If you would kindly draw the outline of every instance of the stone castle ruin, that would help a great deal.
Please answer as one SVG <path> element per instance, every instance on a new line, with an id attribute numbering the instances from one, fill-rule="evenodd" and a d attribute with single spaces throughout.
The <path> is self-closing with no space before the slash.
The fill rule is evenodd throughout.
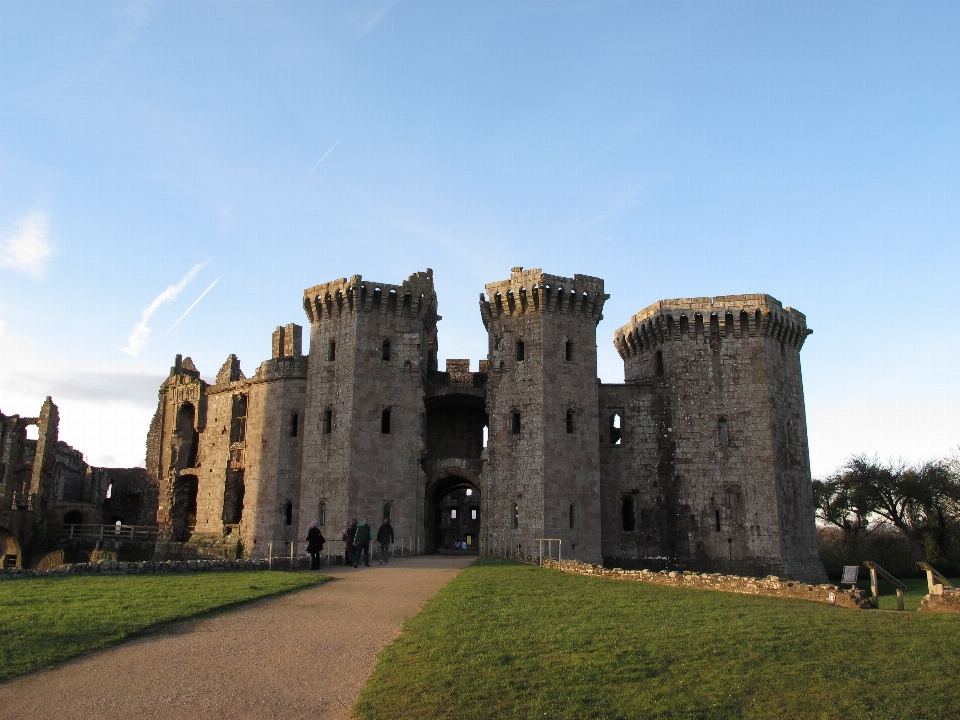
<path id="1" fill-rule="evenodd" d="M 270 541 L 302 540 L 311 521 L 319 521 L 328 539 L 337 539 L 351 517 L 391 518 L 397 535 L 424 552 L 462 548 L 486 553 L 536 549 L 537 538 L 561 538 L 564 556 L 624 567 L 673 567 L 758 575 L 772 573 L 810 582 L 826 581 L 817 551 L 799 351 L 809 333 L 804 315 L 763 294 L 658 301 L 614 332 L 614 343 L 625 364 L 625 383 L 605 384 L 597 379 L 596 329 L 607 297 L 602 279 L 579 275 L 563 277 L 517 267 L 507 280 L 486 285 L 479 310 L 488 336 L 488 356 L 471 372 L 469 360 L 447 360 L 445 372 L 438 369 L 437 301 L 431 270 L 415 273 L 400 285 L 372 282 L 358 275 L 307 288 L 302 304 L 309 324 L 310 355 L 302 355 L 302 328 L 292 323 L 273 332 L 272 354 L 249 379 L 231 354 L 210 386 L 190 360 L 178 357 L 163 385 L 147 442 L 146 473 L 159 495 L 156 517 L 161 539 L 194 543 L 233 543 L 245 556 L 263 556 Z"/>
<path id="2" fill-rule="evenodd" d="M 301 541 L 314 519 L 334 541 L 352 517 L 389 518 L 405 546 L 423 552 L 536 553 L 539 538 L 562 539 L 564 557 L 622 567 L 675 568 L 754 575 L 776 574 L 810 582 L 826 580 L 817 552 L 799 352 L 809 332 L 804 315 L 763 294 L 665 300 L 645 308 L 614 332 L 614 343 L 625 364 L 625 383 L 605 384 L 597 379 L 596 330 L 607 297 L 602 279 L 586 276 L 562 277 L 514 267 L 510 279 L 486 285 L 479 311 L 488 336 L 488 354 L 472 372 L 469 360 L 447 360 L 445 372 L 437 367 L 437 301 L 430 269 L 397 285 L 368 281 L 357 275 L 308 288 L 302 304 L 309 322 L 310 355 L 302 353 L 302 327 L 292 324 L 275 329 L 270 357 L 248 379 L 230 354 L 211 385 L 205 382 L 190 359 L 179 356 L 162 386 L 147 440 L 146 469 L 91 468 L 80 453 L 58 439 L 58 408 L 48 397 L 37 418 L 0 415 L 0 553 L 6 566 L 63 546 L 67 527 L 121 524 L 157 528 L 152 553 L 264 557 L 271 541 Z"/>

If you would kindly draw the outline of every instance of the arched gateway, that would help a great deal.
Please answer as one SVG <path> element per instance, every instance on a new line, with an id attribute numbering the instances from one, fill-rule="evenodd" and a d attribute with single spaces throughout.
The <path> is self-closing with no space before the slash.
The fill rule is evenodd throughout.
<path id="1" fill-rule="evenodd" d="M 427 552 L 478 552 L 481 534 L 481 493 L 479 481 L 464 471 L 457 469 L 455 474 L 448 472 L 438 479 L 427 484 L 425 495 L 424 526 L 425 548 Z"/>

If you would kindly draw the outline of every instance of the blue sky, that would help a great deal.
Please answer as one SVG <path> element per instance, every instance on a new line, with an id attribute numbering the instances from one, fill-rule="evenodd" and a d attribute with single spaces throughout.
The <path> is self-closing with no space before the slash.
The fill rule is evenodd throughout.
<path id="1" fill-rule="evenodd" d="M 61 407 L 61 436 L 100 465 L 140 465 L 158 387 L 178 352 L 192 357 L 208 381 L 232 351 L 249 375 L 268 354 L 275 325 L 307 322 L 300 305 L 304 287 L 353 274 L 388 283 L 433 267 L 440 302 L 440 357 L 481 359 L 487 349 L 476 301 L 485 283 L 506 278 L 513 265 L 604 277 L 610 297 L 597 333 L 602 380 L 622 381 L 622 366 L 610 338 L 637 311 L 661 298 L 765 292 L 804 312 L 814 330 L 802 353 L 813 474 L 827 474 L 853 452 L 914 461 L 945 455 L 960 444 L 960 385 L 954 376 L 960 349 L 951 311 L 960 261 L 960 3 L 806 2 L 299 2 L 39 3 L 0 1 L 0 410 L 33 416 L 48 393 Z"/>

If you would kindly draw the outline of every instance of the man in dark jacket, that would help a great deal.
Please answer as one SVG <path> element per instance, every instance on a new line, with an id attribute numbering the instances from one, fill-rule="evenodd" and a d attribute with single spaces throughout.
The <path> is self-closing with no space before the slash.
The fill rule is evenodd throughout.
<path id="1" fill-rule="evenodd" d="M 348 566 L 354 564 L 356 549 L 354 541 L 357 532 L 358 522 L 356 518 L 353 518 L 344 533 L 342 537 L 345 543 L 345 562 Z"/>
<path id="2" fill-rule="evenodd" d="M 306 538 L 307 542 L 307 551 L 311 558 L 311 570 L 319 570 L 320 566 L 320 554 L 322 551 L 325 540 L 318 526 L 318 522 L 312 522 Z"/>
<path id="3" fill-rule="evenodd" d="M 354 554 L 354 569 L 359 566 L 360 559 L 362 553 L 365 566 L 369 568 L 369 547 L 372 536 L 372 532 L 368 524 L 366 518 L 359 523 L 357 527 L 354 538 L 355 549 Z"/>
<path id="4" fill-rule="evenodd" d="M 385 517 L 377 533 L 377 539 L 380 550 L 380 564 L 384 565 L 388 564 L 389 550 L 389 546 L 394 540 L 394 533 L 389 518 Z"/>

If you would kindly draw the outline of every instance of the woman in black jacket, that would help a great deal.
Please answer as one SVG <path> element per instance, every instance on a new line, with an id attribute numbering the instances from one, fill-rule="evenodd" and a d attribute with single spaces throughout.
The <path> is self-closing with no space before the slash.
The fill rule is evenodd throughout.
<path id="1" fill-rule="evenodd" d="M 325 541 L 324 537 L 319 529 L 317 522 L 312 522 L 306 538 L 308 544 L 307 551 L 311 557 L 311 570 L 317 570 L 320 568 L 320 557 Z"/>

